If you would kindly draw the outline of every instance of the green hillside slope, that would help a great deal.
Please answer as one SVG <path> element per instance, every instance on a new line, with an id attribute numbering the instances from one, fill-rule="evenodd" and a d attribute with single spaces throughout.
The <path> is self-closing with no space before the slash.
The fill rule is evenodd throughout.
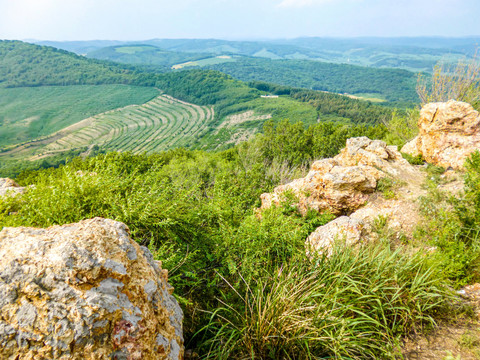
<path id="1" fill-rule="evenodd" d="M 88 117 L 107 111 L 133 104 L 142 104 L 159 94 L 157 89 L 153 88 L 119 85 L 84 85 L 80 86 L 58 86 L 0 89 L 0 148 L 7 145 L 22 143 L 39 137 L 43 137 Z"/>
<path id="2" fill-rule="evenodd" d="M 67 52 L 15 41 L 0 41 L 4 61 L 0 70 L 0 87 L 2 98 L 0 105 L 2 160 L 22 159 L 61 153 L 66 150 L 84 151 L 85 147 L 97 145 L 100 151 L 111 150 L 150 152 L 183 146 L 206 149 L 224 148 L 248 138 L 261 130 L 267 118 L 278 122 L 286 118 L 292 122 L 302 121 L 308 125 L 321 121 L 337 121 L 347 124 L 357 123 L 374 124 L 391 116 L 392 109 L 338 95 L 317 92 L 304 96 L 297 96 L 299 90 L 288 87 L 262 83 L 245 83 L 219 71 L 201 69 L 159 73 L 124 65 L 89 59 Z M 159 90 L 174 98 L 175 106 L 166 104 L 165 97 L 157 98 L 156 103 L 143 104 L 157 95 Z M 118 85 L 63 85 L 68 84 L 82 84 L 87 82 Z M 279 98 L 261 97 L 270 93 L 279 94 Z M 344 110 L 352 107 L 353 113 Z M 133 108 L 124 106 L 138 104 Z M 124 83 L 143 86 L 122 85 Z M 17 87 L 24 84 L 31 87 Z"/>
<path id="3" fill-rule="evenodd" d="M 28 156 L 35 158 L 47 156 L 66 151 L 96 145 L 106 151 L 130 151 L 134 153 L 155 152 L 166 149 L 191 145 L 205 132 L 207 124 L 213 119 L 214 112 L 211 107 L 199 106 L 183 102 L 166 95 L 161 95 L 142 105 L 132 105 L 92 116 L 63 129 L 40 141 L 33 141 L 5 151 L 0 155 L 6 158 L 20 158 Z"/>
<path id="4" fill-rule="evenodd" d="M 140 83 L 140 76 L 137 70 L 124 65 L 89 59 L 66 51 L 44 46 L 39 46 L 18 41 L 2 40 L 0 44 L 0 87 L 40 86 L 44 85 L 113 84 L 131 84 Z"/>

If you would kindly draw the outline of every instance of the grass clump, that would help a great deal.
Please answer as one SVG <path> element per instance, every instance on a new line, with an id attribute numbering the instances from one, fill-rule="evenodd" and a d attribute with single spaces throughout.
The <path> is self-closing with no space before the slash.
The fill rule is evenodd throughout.
<path id="1" fill-rule="evenodd" d="M 431 79 L 419 74 L 417 81 L 417 92 L 423 104 L 431 102 L 446 101 L 453 99 L 459 101 L 463 101 L 472 104 L 477 110 L 480 105 L 480 63 L 477 52 L 471 60 L 461 60 L 456 64 L 452 64 L 441 63 L 435 66 Z"/>
<path id="2" fill-rule="evenodd" d="M 437 268 L 429 263 L 425 254 L 407 255 L 402 247 L 394 251 L 382 243 L 363 247 L 359 250 L 346 247 L 336 247 L 330 257 L 318 257 L 311 263 L 285 265 L 274 272 L 244 283 L 243 290 L 235 289 L 239 303 L 236 307 L 222 300 L 221 305 L 212 315 L 207 331 L 215 333 L 205 344 L 209 348 L 204 358 L 209 359 L 305 359 L 328 358 L 363 359 L 395 358 L 398 354 L 400 337 L 407 332 L 434 324 L 436 317 L 451 296 Z"/>

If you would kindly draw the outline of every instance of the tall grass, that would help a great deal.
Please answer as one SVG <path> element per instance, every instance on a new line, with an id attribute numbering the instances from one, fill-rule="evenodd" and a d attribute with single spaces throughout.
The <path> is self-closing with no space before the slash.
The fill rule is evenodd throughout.
<path id="1" fill-rule="evenodd" d="M 320 257 L 313 263 L 287 265 L 273 274 L 263 276 L 254 281 L 244 283 L 244 292 L 236 290 L 239 302 L 237 306 L 220 299 L 222 305 L 212 314 L 211 323 L 203 330 L 215 333 L 206 343 L 205 359 L 366 359 L 395 358 L 399 353 L 401 336 L 423 326 L 435 324 L 434 318 L 441 310 L 451 296 L 441 276 L 424 253 L 408 254 L 401 248 L 394 251 L 382 243 L 363 247 L 359 250 L 338 246 L 329 258 Z"/>

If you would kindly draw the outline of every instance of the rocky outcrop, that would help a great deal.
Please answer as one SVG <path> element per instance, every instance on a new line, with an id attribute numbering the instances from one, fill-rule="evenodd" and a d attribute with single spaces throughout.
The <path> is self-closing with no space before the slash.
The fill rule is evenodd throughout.
<path id="1" fill-rule="evenodd" d="M 310 208 L 319 211 L 327 211 L 337 215 L 348 214 L 354 211 L 364 204 L 368 198 L 369 194 L 375 190 L 378 180 L 383 177 L 397 175 L 401 172 L 409 172 L 411 168 L 410 164 L 402 158 L 396 147 L 388 146 L 381 140 L 371 140 L 365 137 L 347 139 L 346 147 L 336 157 L 317 161 L 313 163 L 310 171 L 305 178 L 297 179 L 290 183 L 276 187 L 272 193 L 262 194 L 262 209 L 268 208 L 274 204 L 279 205 L 291 191 L 298 199 L 296 205 L 301 213 L 305 214 Z"/>
<path id="2" fill-rule="evenodd" d="M 334 245 L 338 242 L 342 242 L 349 247 L 362 241 L 375 239 L 376 235 L 374 231 L 376 223 L 383 220 L 390 230 L 395 232 L 398 238 L 405 236 L 410 237 L 421 218 L 418 204 L 412 200 L 404 199 L 393 199 L 387 200 L 378 195 L 375 199 L 371 199 L 367 204 L 348 216 L 342 216 L 316 229 L 306 240 L 306 247 L 308 256 L 314 253 L 330 255 Z"/>
<path id="3" fill-rule="evenodd" d="M 23 193 L 25 189 L 25 188 L 19 185 L 14 181 L 8 178 L 0 178 L 0 196 L 4 196 L 8 194 L 14 195 L 19 193 Z"/>
<path id="4" fill-rule="evenodd" d="M 98 218 L 67 225 L 51 227 L 47 229 L 27 228 L 4 228 L 0 233 L 0 359 L 152 359 L 183 359 L 182 312 L 172 294 L 173 290 L 167 282 L 167 273 L 145 247 L 140 246 L 130 239 L 127 226 L 119 222 Z"/>
<path id="5" fill-rule="evenodd" d="M 422 155 L 425 160 L 429 163 L 447 168 L 462 169 L 465 159 L 474 151 L 480 149 L 480 115 L 471 105 L 467 103 L 450 100 L 446 102 L 430 103 L 425 105 L 420 112 L 420 117 L 418 123 L 419 131 L 419 135 L 414 139 L 403 147 L 401 151 L 413 156 Z"/>

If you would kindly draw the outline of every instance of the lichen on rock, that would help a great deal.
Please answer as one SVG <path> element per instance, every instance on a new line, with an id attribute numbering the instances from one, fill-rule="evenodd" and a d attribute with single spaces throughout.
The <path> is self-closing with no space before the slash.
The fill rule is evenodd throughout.
<path id="1" fill-rule="evenodd" d="M 177 359 L 183 359 L 182 311 L 172 294 L 173 288 L 168 284 L 167 273 L 153 257 L 147 248 L 139 246 L 129 236 L 128 228 L 120 222 L 101 218 L 96 218 L 73 224 L 51 227 L 47 229 L 27 228 L 4 228 L 0 233 L 0 358 L 7 359 Z"/>

